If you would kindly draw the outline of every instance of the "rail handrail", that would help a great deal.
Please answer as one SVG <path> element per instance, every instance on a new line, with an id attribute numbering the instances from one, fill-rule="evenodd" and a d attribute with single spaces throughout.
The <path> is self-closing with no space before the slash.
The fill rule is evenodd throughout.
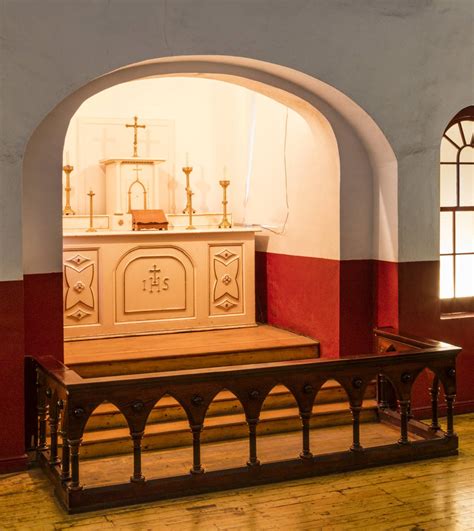
<path id="1" fill-rule="evenodd" d="M 277 480 L 282 477 L 298 477 L 416 458 L 451 454 L 457 452 L 457 440 L 453 425 L 453 406 L 455 395 L 455 360 L 461 349 L 445 343 L 403 335 L 391 330 L 375 330 L 376 353 L 333 359 L 283 361 L 255 364 L 104 377 L 84 378 L 58 361 L 47 357 L 35 362 L 37 377 L 37 450 L 39 459 L 56 485 L 63 504 L 71 511 L 129 503 L 164 496 L 160 480 L 144 480 L 141 464 L 141 443 L 149 415 L 155 404 L 166 394 L 173 396 L 185 410 L 193 437 L 193 464 L 190 476 L 180 476 L 167 491 L 170 495 L 201 492 L 218 488 Z M 134 458 L 133 474 L 129 482 L 113 487 L 83 488 L 80 481 L 80 446 L 87 421 L 95 409 L 106 400 L 113 403 L 123 414 L 129 426 Z M 208 407 L 222 389 L 231 391 L 241 403 L 248 426 L 249 458 L 245 468 L 204 474 L 201 462 L 201 434 Z M 293 395 L 298 405 L 302 428 L 302 450 L 297 459 L 261 465 L 257 455 L 257 427 L 264 400 L 277 384 L 285 385 Z M 326 380 L 338 381 L 346 391 L 353 420 L 353 442 L 348 452 L 338 452 L 338 464 L 329 458 L 323 464 L 313 457 L 310 446 L 310 422 L 316 397 Z M 360 443 L 360 414 L 366 389 L 375 378 L 378 383 L 378 408 L 381 421 L 399 424 L 400 438 L 398 444 L 385 446 L 383 455 L 376 447 L 363 449 Z M 430 392 L 432 400 L 432 421 L 429 427 L 411 419 L 410 408 L 411 389 L 418 375 L 427 367 L 435 374 Z M 444 389 L 447 411 L 447 431 L 441 432 L 438 421 L 438 397 L 440 383 Z M 408 436 L 410 429 L 422 434 L 423 440 L 412 442 Z M 137 484 L 141 485 L 140 495 L 131 497 Z M 101 500 L 100 495 L 105 493 L 107 499 Z M 47 422 L 50 433 L 47 441 Z M 195 478 L 190 486 L 189 477 Z"/>

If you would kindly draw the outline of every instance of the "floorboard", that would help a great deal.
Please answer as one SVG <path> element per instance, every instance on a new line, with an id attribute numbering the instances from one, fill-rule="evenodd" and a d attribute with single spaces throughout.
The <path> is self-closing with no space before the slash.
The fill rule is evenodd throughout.
<path id="1" fill-rule="evenodd" d="M 143 505 L 76 515 L 67 515 L 55 502 L 50 484 L 39 469 L 0 477 L 0 529 L 56 529 L 77 528 L 86 530 L 123 529 L 216 531 L 237 530 L 344 530 L 348 529 L 373 530 L 467 530 L 474 528 L 474 413 L 455 417 L 456 430 L 460 437 L 460 456 L 405 464 L 250 488 L 209 494 L 176 500 L 162 501 Z"/>

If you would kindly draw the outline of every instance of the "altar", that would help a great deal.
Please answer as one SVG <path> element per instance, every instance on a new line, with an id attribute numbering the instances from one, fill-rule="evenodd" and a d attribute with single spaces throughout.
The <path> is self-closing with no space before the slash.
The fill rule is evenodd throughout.
<path id="1" fill-rule="evenodd" d="M 175 151 L 172 139 L 173 125 L 168 121 L 150 119 L 141 121 L 135 116 L 132 123 L 101 119 L 87 120 L 88 130 L 78 129 L 76 155 L 78 166 L 70 164 L 69 142 L 65 150 L 65 176 L 63 220 L 63 262 L 64 334 L 66 340 L 255 326 L 255 235 L 257 227 L 235 225 L 228 207 L 227 190 L 231 180 L 216 176 L 212 183 L 214 190 L 221 194 L 221 200 L 198 210 L 193 203 L 195 179 L 187 152 L 185 165 L 177 170 L 174 166 Z M 93 143 L 94 139 L 114 138 L 113 151 L 107 150 L 107 142 Z M 138 134 L 148 133 L 141 143 Z M 140 156 L 139 151 L 145 151 L 147 156 Z M 129 146 L 133 137 L 133 152 Z"/>
<path id="2" fill-rule="evenodd" d="M 167 231 L 117 231 L 86 233 L 78 231 L 64 235 L 64 309 L 65 339 L 84 338 L 176 331 L 214 329 L 255 325 L 254 244 L 256 228 L 235 227 L 231 229 L 203 228 L 192 231 L 178 228 Z"/>

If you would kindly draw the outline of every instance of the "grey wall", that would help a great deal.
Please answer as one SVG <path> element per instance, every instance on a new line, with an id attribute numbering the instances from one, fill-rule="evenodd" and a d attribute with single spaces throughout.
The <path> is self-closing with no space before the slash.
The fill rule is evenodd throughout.
<path id="1" fill-rule="evenodd" d="M 332 85 L 350 97 L 371 115 L 385 133 L 397 156 L 399 171 L 399 260 L 435 260 L 438 246 L 438 152 L 440 136 L 447 122 L 458 110 L 472 103 L 473 2 L 469 0 L 207 0 L 198 1 L 119 0 L 1 0 L 1 120 L 2 134 L 0 152 L 0 248 L 9 250 L 9 261 L 2 261 L 1 279 L 21 277 L 21 181 L 22 159 L 28 139 L 41 120 L 67 95 L 96 77 L 127 64 L 163 56 L 207 54 L 233 55 L 258 59 L 294 68 Z"/>

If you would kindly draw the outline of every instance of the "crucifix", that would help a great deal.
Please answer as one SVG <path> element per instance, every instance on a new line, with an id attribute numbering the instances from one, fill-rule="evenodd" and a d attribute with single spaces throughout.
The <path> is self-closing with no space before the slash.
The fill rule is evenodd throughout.
<path id="1" fill-rule="evenodd" d="M 146 128 L 146 125 L 142 124 L 138 124 L 138 118 L 136 115 L 134 118 L 134 123 L 132 124 L 126 124 L 124 125 L 128 128 L 134 128 L 134 139 L 133 146 L 134 148 L 133 157 L 138 157 L 137 144 L 137 130 L 140 128 Z"/>

